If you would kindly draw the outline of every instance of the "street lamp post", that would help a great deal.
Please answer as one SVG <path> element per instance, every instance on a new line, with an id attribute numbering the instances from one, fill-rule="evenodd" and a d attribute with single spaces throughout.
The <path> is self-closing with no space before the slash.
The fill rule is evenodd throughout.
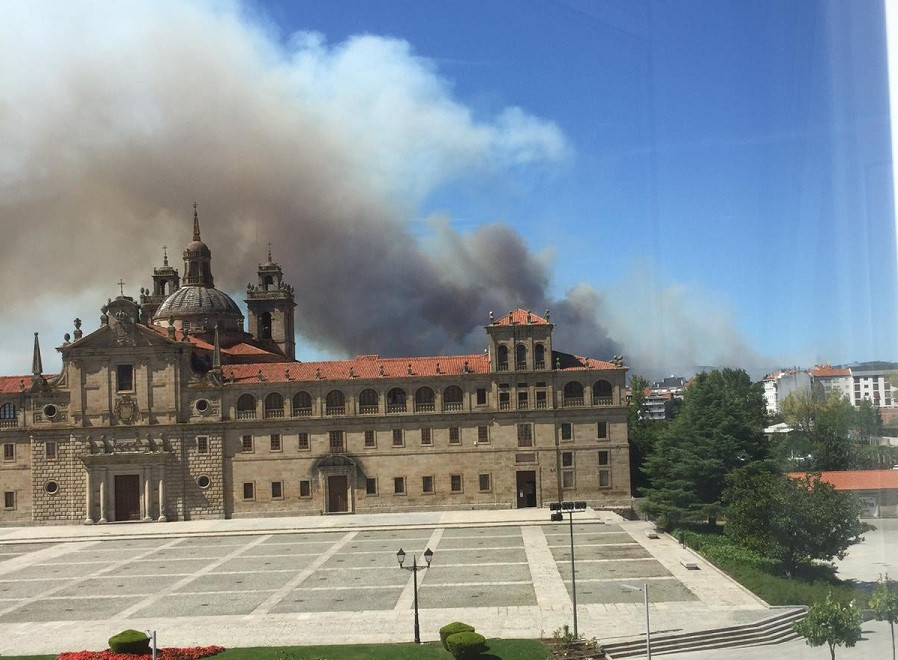
<path id="1" fill-rule="evenodd" d="M 585 511 L 586 507 L 586 501 L 563 501 L 559 502 L 550 503 L 549 507 L 552 512 L 550 519 L 554 522 L 563 521 L 563 512 L 567 512 L 569 516 L 570 542 L 571 570 L 572 593 L 573 615 L 573 630 L 575 638 L 579 638 L 577 611 L 574 546 L 573 525 L 573 513 L 578 512 Z"/>
<path id="2" fill-rule="evenodd" d="M 622 584 L 621 587 L 633 591 L 642 591 L 644 596 L 644 602 L 646 618 L 646 630 L 645 634 L 646 640 L 646 656 L 647 660 L 651 660 L 650 624 L 649 597 L 648 584 L 644 583 L 642 587 L 632 586 L 633 585 Z"/>
<path id="3" fill-rule="evenodd" d="M 418 571 L 429 568 L 434 553 L 428 547 L 423 554 L 427 566 L 421 566 L 417 565 L 416 555 L 413 555 L 413 561 L 412 566 L 403 566 L 407 554 L 400 548 L 396 555 L 399 563 L 400 567 L 413 573 L 414 613 L 414 641 L 417 645 L 421 643 L 420 636 L 419 620 L 418 601 L 418 590 L 417 575 Z"/>

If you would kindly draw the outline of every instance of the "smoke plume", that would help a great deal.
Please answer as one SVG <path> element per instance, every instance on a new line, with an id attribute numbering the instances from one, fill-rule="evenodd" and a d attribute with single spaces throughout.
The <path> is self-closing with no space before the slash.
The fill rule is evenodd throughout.
<path id="1" fill-rule="evenodd" d="M 4 373 L 27 372 L 31 328 L 49 331 L 45 344 L 59 343 L 73 315 L 83 316 L 86 330 L 94 329 L 100 303 L 117 294 L 123 277 L 125 293 L 137 297 L 167 243 L 171 262 L 180 268 L 180 248 L 189 240 L 193 201 L 198 201 L 203 238 L 212 250 L 216 286 L 239 297 L 272 242 L 272 254 L 296 289 L 300 341 L 335 353 L 428 354 L 483 350 L 486 315 L 520 306 L 541 314 L 548 307 L 558 325 L 558 346 L 603 359 L 625 352 L 622 333 L 615 342 L 602 319 L 608 304 L 597 290 L 583 284 L 558 301 L 550 295 L 551 260 L 530 250 L 513 227 L 488 220 L 473 232 L 460 233 L 447 218 L 430 219 L 431 236 L 421 238 L 408 228 L 423 199 L 444 184 L 521 167 L 551 168 L 571 157 L 571 148 L 557 125 L 512 106 L 490 118 L 479 118 L 453 98 L 450 84 L 405 41 L 365 35 L 332 45 L 318 34 L 295 34 L 286 44 L 235 5 L 164 2 L 145 3 L 26 3 L 6 5 L 0 31 L 5 54 L 0 60 L 0 210 L 5 238 L 0 244 L 6 294 L 0 324 L 7 345 L 0 357 Z"/>

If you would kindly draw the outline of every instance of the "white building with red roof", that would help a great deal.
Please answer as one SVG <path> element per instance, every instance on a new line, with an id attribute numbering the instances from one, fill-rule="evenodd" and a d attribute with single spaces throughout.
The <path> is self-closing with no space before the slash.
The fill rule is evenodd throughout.
<path id="1" fill-rule="evenodd" d="M 857 496 L 863 507 L 862 517 L 875 518 L 898 518 L 898 469 L 891 470 L 862 470 L 826 471 L 819 473 L 822 481 L 831 485 L 837 490 L 851 492 Z M 804 478 L 808 473 L 789 473 L 791 478 Z"/>
<path id="2" fill-rule="evenodd" d="M 203 518 L 477 508 L 524 508 L 559 500 L 583 500 L 595 507 L 629 508 L 630 493 L 625 384 L 626 369 L 617 358 L 607 362 L 556 350 L 550 316 L 517 309 L 497 318 L 489 314 L 482 354 L 402 357 L 367 355 L 345 360 L 306 363 L 295 360 L 293 290 L 270 255 L 246 293 L 248 320 L 229 296 L 213 286 L 211 250 L 202 242 L 195 212 L 193 239 L 184 250 L 184 276 L 165 260 L 137 301 L 123 294 L 103 306 L 100 326 L 85 334 L 79 319 L 60 347 L 61 373 L 44 375 L 36 335 L 31 375 L 0 377 L 0 488 L 3 494 L 0 524 L 179 520 Z"/>

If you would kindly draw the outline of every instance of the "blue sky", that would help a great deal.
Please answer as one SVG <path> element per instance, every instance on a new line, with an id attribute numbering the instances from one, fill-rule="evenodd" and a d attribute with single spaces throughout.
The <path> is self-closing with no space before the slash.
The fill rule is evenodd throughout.
<path id="1" fill-rule="evenodd" d="M 516 226 L 536 251 L 550 245 L 557 251 L 554 286 L 561 290 L 582 280 L 609 287 L 631 268 L 648 268 L 660 284 L 697 284 L 733 309 L 736 323 L 760 353 L 788 361 L 896 359 L 894 224 L 891 205 L 887 75 L 882 5 L 875 2 L 716 2 L 659 3 L 561 2 L 334 2 L 324 3 L 264 2 L 258 8 L 286 36 L 297 30 L 318 30 L 332 43 L 362 32 L 404 39 L 450 81 L 456 98 L 486 116 L 510 104 L 556 123 L 569 140 L 574 156 L 558 171 L 523 172 L 499 185 L 463 180 L 435 191 L 422 205 L 419 214 L 448 209 L 461 227 L 501 217 Z"/>
<path id="2" fill-rule="evenodd" d="M 0 331 L 11 338 L 0 357 L 4 373 L 20 373 L 33 329 L 56 345 L 75 314 L 91 320 L 118 280 L 147 286 L 162 243 L 179 246 L 191 203 L 198 199 L 220 286 L 238 297 L 268 239 L 298 290 L 301 359 L 369 352 L 442 352 L 477 348 L 487 309 L 552 305 L 575 329 L 564 337 L 573 352 L 623 352 L 634 369 L 655 376 L 709 364 L 734 364 L 758 370 L 780 366 L 898 358 L 898 315 L 885 27 L 880 2 L 793 2 L 363 1 L 320 2 L 136 3 L 124 11 L 105 4 L 62 10 L 53 2 L 23 13 L 16 29 L 3 34 L 46 82 L 41 88 L 7 64 L 0 76 L 23 127 L 0 129 L 0 137 L 22 149 L 4 162 L 8 183 L 0 191 L 0 211 L 16 237 L 3 261 L 17 276 L 35 259 L 62 264 L 65 274 L 38 288 L 47 305 L 8 306 L 0 315 Z M 329 271 L 335 261 L 378 269 L 372 283 L 409 280 L 368 310 L 357 274 Z M 342 294 L 313 301 L 321 285 L 301 289 L 316 267 Z M 76 260 L 65 252 L 67 228 L 88 241 Z M 360 317 L 384 317 L 354 334 L 341 331 Z M 509 249 L 494 269 L 490 263 L 498 236 Z M 361 230 L 387 235 L 383 246 L 359 240 Z M 432 309 L 458 292 L 447 312 Z M 76 175 L 56 165 L 71 157 Z M 516 260 L 526 282 L 512 282 Z M 336 226 L 340 239 L 322 239 Z M 59 253 L 46 247 L 59 235 Z M 396 270 L 382 269 L 392 254 Z"/>

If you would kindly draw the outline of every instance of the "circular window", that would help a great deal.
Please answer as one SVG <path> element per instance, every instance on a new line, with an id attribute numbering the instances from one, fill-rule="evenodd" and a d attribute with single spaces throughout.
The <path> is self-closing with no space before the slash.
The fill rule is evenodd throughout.
<path id="1" fill-rule="evenodd" d="M 56 406 L 52 404 L 46 404 L 43 409 L 44 416 L 49 419 L 55 418 L 58 413 L 58 410 Z"/>
<path id="2" fill-rule="evenodd" d="M 207 411 L 209 407 L 209 401 L 205 399 L 198 399 L 195 404 L 196 410 L 201 413 L 203 413 Z"/>
<path id="3" fill-rule="evenodd" d="M 45 485 L 45 491 L 49 494 L 54 494 L 58 492 L 59 486 L 58 482 L 54 481 L 48 481 Z"/>
<path id="4" fill-rule="evenodd" d="M 202 475 L 196 478 L 196 482 L 198 486 L 202 489 L 207 489 L 211 484 L 211 479 L 206 475 Z"/>

